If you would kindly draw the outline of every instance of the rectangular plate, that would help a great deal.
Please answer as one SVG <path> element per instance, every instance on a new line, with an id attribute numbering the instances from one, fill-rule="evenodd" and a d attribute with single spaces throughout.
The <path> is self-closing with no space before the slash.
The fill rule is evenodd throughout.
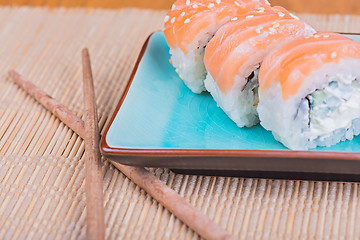
<path id="1" fill-rule="evenodd" d="M 216 104 L 209 93 L 194 94 L 184 85 L 169 62 L 170 57 L 169 50 L 162 32 L 156 32 L 149 37 L 143 46 L 131 77 L 124 93 L 101 140 L 101 151 L 107 157 L 120 163 L 128 165 L 150 167 L 163 167 L 177 169 L 234 170 L 251 171 L 295 172 L 356 174 L 360 173 L 360 136 L 355 137 L 352 141 L 345 141 L 328 148 L 323 147 L 308 151 L 291 151 L 275 140 L 270 132 L 265 130 L 259 125 L 249 128 L 238 128 Z M 355 40 L 360 41 L 360 35 L 347 35 Z"/>

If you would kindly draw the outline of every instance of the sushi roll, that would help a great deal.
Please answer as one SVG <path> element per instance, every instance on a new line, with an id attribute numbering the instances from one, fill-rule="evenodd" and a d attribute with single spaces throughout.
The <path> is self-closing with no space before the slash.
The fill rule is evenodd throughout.
<path id="1" fill-rule="evenodd" d="M 360 134 L 360 44 L 340 34 L 321 32 L 310 36 L 306 36 L 286 43 L 270 53 L 263 62 L 259 75 L 259 98 L 258 111 L 261 123 L 264 128 L 271 131 L 276 139 L 289 148 L 295 150 L 304 150 L 314 148 L 318 146 L 329 146 L 347 139 L 351 140 L 356 135 Z"/>
<path id="2" fill-rule="evenodd" d="M 259 122 L 258 115 L 256 109 L 258 102 L 258 73 L 262 62 L 268 52 L 289 40 L 314 33 L 316 31 L 307 24 L 288 12 L 284 8 L 278 7 L 274 7 L 269 10 L 255 11 L 223 25 L 207 45 L 205 51 L 204 62 L 208 73 L 205 82 L 205 87 L 211 94 L 216 102 L 233 121 L 240 127 L 251 127 Z"/>
<path id="3" fill-rule="evenodd" d="M 164 32 L 165 38 L 170 48 L 171 62 L 179 75 L 190 89 L 195 93 L 200 93 L 205 90 L 204 84 L 204 80 L 206 76 L 206 70 L 203 62 L 204 48 L 220 26 L 237 16 L 245 13 L 257 8 L 265 9 L 270 7 L 267 0 L 214 0 L 179 0 L 174 3 L 171 11 L 165 17 L 164 22 Z"/>

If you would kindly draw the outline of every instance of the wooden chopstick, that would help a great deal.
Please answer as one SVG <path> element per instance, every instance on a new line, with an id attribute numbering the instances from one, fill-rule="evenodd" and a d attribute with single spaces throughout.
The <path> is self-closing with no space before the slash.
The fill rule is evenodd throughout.
<path id="1" fill-rule="evenodd" d="M 87 225 L 87 239 L 102 240 L 105 236 L 104 216 L 103 195 L 103 183 L 101 167 L 101 156 L 99 148 L 100 133 L 98 127 L 98 121 L 92 73 L 89 53 L 87 49 L 83 49 L 82 52 L 83 78 L 83 88 L 85 111 L 85 116 L 84 120 L 85 126 L 85 177 L 86 183 L 85 187 L 87 208 L 87 213 L 86 217 Z"/>
<path id="2" fill-rule="evenodd" d="M 199 210 L 196 208 L 148 171 L 143 168 L 127 166 L 111 161 L 112 164 L 124 174 L 172 213 L 203 238 L 208 239 L 236 239 L 236 238 L 212 221 Z M 30 83 L 19 74 L 12 69 L 8 74 L 12 79 L 28 93 L 41 103 L 38 92 L 44 92 L 33 84 L 27 84 Z M 78 121 L 83 122 L 77 116 L 71 113 L 66 107 L 59 103 L 51 105 L 44 105 L 45 108 L 52 112 L 54 111 L 53 106 L 57 107 L 57 111 L 69 112 L 72 114 L 71 118 L 78 118 Z M 85 130 L 77 131 L 78 129 L 74 121 L 66 121 L 68 122 L 67 126 L 84 139 L 85 137 Z M 58 114 L 58 118 L 65 123 L 65 119 L 63 118 L 69 115 L 63 114 Z M 56 100 L 52 99 L 49 95 L 45 94 L 46 97 L 51 99 L 56 102 Z"/>
<path id="3" fill-rule="evenodd" d="M 63 105 L 54 99 L 49 95 L 35 85 L 29 81 L 25 79 L 18 73 L 15 71 L 11 70 L 8 72 L 8 76 L 27 92 L 27 93 L 33 97 L 41 104 L 53 114 L 62 121 L 65 125 L 70 126 L 71 129 L 79 135 L 84 138 L 85 136 L 85 131 L 84 122 L 78 117 L 69 110 Z"/>

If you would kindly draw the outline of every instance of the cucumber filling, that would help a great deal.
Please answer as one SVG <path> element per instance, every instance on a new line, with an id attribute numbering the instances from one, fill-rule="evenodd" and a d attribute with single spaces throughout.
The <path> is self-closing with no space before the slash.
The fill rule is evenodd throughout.
<path id="1" fill-rule="evenodd" d="M 345 136 L 348 139 L 352 139 L 353 135 L 352 130 L 349 133 L 349 129 L 352 129 L 352 124 L 353 120 L 360 118 L 360 83 L 356 78 L 348 79 L 340 79 L 343 81 L 332 81 L 323 89 L 319 89 L 306 96 L 305 100 L 307 101 L 309 109 L 308 122 L 310 133 L 310 141 L 320 138 L 324 139 L 325 138 L 331 137 L 333 132 L 339 129 L 346 129 Z"/>

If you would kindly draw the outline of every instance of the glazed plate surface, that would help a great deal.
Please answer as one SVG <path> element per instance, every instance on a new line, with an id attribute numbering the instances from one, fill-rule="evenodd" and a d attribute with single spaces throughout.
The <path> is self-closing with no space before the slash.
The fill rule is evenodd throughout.
<path id="1" fill-rule="evenodd" d="M 156 32 L 149 37 L 143 47 L 131 78 L 107 129 L 101 140 L 101 149 L 103 154 L 109 158 L 124 164 L 151 167 L 162 167 L 186 169 L 233 170 L 258 171 L 286 171 L 309 172 L 344 173 L 353 174 L 360 173 L 360 136 L 355 137 L 352 141 L 345 141 L 331 147 L 322 147 L 307 151 L 291 151 L 275 140 L 271 133 L 259 125 L 249 128 L 238 128 L 216 104 L 209 93 L 195 94 L 189 90 L 178 76 L 170 63 L 169 49 L 161 32 Z M 360 35 L 348 35 L 355 40 L 360 41 Z"/>

